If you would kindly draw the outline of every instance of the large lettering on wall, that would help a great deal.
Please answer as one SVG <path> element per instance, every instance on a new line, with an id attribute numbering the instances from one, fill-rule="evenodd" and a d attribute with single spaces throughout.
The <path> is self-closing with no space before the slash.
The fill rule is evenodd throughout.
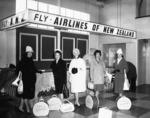
<path id="1" fill-rule="evenodd" d="M 20 25 L 24 23 L 20 21 L 26 21 L 26 23 L 31 23 L 45 25 L 57 27 L 69 29 L 73 29 L 80 30 L 97 33 L 107 34 L 111 35 L 124 37 L 131 38 L 136 38 L 136 31 L 131 30 L 127 29 L 125 29 L 117 27 L 100 24 L 89 22 L 81 20 L 69 18 L 68 17 L 64 17 L 47 13 L 45 13 L 37 11 L 31 10 L 27 10 L 27 11 L 19 15 L 16 15 L 6 19 L 2 20 L 0 26 L 1 26 L 1 30 L 5 29 L 10 28 L 12 27 L 11 23 L 11 19 L 14 19 L 13 26 L 18 25 L 18 21 Z M 23 20 L 18 20 L 19 18 Z M 19 17 L 16 17 L 17 16 Z"/>

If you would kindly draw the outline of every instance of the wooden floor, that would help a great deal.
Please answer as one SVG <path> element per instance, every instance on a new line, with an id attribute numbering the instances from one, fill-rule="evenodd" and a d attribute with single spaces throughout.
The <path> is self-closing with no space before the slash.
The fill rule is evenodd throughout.
<path id="1" fill-rule="evenodd" d="M 99 110 L 101 108 L 106 107 L 110 110 L 109 111 L 108 113 L 111 113 L 111 116 L 108 118 L 150 118 L 150 85 L 141 85 L 136 88 L 136 92 L 126 92 L 125 95 L 130 98 L 132 102 L 132 106 L 130 110 L 126 111 L 124 111 L 118 110 L 117 106 L 116 105 L 116 100 L 117 96 L 112 92 L 105 92 L 103 96 L 104 96 L 104 99 L 100 99 L 100 108 L 91 109 L 88 109 L 85 105 L 85 98 L 80 98 L 81 107 L 75 107 L 75 112 L 63 113 L 59 111 L 50 111 L 49 115 L 45 117 L 40 117 L 43 118 L 98 118 Z M 7 95 L 2 95 L 1 93 L 0 98 L 0 118 L 37 118 L 31 112 L 30 114 L 28 113 L 19 111 L 19 110 L 16 104 L 17 104 L 17 101 Z"/>

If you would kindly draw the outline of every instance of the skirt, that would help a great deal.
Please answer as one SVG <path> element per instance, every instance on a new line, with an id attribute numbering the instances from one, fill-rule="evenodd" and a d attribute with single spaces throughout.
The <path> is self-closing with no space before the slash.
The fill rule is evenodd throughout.
<path id="1" fill-rule="evenodd" d="M 104 91 L 104 85 L 102 84 L 94 84 L 94 91 Z"/>

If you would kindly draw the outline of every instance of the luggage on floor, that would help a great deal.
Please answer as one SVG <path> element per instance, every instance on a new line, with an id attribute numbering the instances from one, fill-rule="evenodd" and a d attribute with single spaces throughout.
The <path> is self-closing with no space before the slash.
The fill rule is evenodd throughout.
<path id="1" fill-rule="evenodd" d="M 105 107 L 101 108 L 99 110 L 98 118 L 112 118 L 112 114 L 113 112 L 107 108 Z"/>
<path id="2" fill-rule="evenodd" d="M 69 112 L 75 111 L 73 110 L 75 109 L 73 104 L 73 102 L 72 104 L 69 100 L 65 99 L 64 99 L 60 109 L 60 111 L 64 113 Z"/>
<path id="3" fill-rule="evenodd" d="M 49 110 L 60 110 L 60 108 L 62 104 L 61 100 L 55 95 L 53 95 L 47 102 L 49 105 Z"/>
<path id="4" fill-rule="evenodd" d="M 116 101 L 117 101 L 117 106 L 119 110 L 129 110 L 130 109 L 132 105 L 131 101 L 128 97 L 124 96 L 120 97 L 118 97 Z"/>
<path id="5" fill-rule="evenodd" d="M 98 108 L 99 106 L 99 99 L 95 96 L 87 95 L 85 101 L 86 107 L 90 108 L 88 109 Z"/>
<path id="6" fill-rule="evenodd" d="M 43 101 L 45 100 L 42 98 L 39 100 L 40 101 L 36 103 L 33 107 L 33 114 L 38 117 L 43 116 L 47 116 L 49 113 L 49 107 L 47 103 Z"/>

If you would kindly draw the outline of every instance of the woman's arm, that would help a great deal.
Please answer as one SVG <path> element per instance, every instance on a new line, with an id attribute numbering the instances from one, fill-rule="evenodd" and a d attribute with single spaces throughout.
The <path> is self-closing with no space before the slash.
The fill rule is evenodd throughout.
<path id="1" fill-rule="evenodd" d="M 93 80 L 94 68 L 94 62 L 91 62 L 90 67 L 90 76 L 91 82 L 95 81 Z"/>

